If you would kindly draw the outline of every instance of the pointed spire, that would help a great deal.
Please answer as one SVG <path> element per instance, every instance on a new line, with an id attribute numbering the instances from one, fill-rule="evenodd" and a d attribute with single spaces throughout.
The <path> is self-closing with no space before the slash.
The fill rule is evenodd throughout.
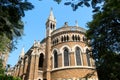
<path id="1" fill-rule="evenodd" d="M 24 47 L 23 47 L 21 52 L 20 57 L 23 57 L 25 53 L 24 51 Z"/>
<path id="2" fill-rule="evenodd" d="M 78 27 L 78 21 L 76 19 L 75 23 L 76 25 L 74 26 Z"/>
<path id="3" fill-rule="evenodd" d="M 51 7 L 49 18 L 47 19 L 55 21 L 55 18 L 53 13 L 53 9 Z"/>

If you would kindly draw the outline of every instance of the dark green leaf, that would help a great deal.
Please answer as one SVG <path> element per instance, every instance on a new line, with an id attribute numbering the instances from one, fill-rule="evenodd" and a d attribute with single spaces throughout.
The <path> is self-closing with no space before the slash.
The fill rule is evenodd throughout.
<path id="1" fill-rule="evenodd" d="M 84 5 L 87 5 L 85 6 L 90 7 L 90 4 L 86 1 L 85 0 Z"/>
<path id="2" fill-rule="evenodd" d="M 79 6 L 81 6 L 83 3 L 83 1 L 82 1 L 77 4 Z"/>
<path id="3" fill-rule="evenodd" d="M 66 2 L 63 4 L 68 5 L 72 4 L 70 3 L 72 2 Z"/>

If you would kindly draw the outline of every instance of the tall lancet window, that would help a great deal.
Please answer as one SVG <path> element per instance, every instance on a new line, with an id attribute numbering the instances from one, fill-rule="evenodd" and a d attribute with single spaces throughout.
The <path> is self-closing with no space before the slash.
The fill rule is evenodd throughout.
<path id="1" fill-rule="evenodd" d="M 90 61 L 90 56 L 89 51 L 90 50 L 86 49 L 86 54 L 88 66 L 91 66 Z"/>
<path id="2" fill-rule="evenodd" d="M 76 57 L 76 64 L 78 65 L 82 65 L 81 58 L 81 51 L 79 47 L 76 47 L 75 51 Z"/>
<path id="3" fill-rule="evenodd" d="M 39 68 L 42 68 L 43 66 L 44 57 L 43 53 L 41 53 L 39 59 Z"/>
<path id="4" fill-rule="evenodd" d="M 68 48 L 64 48 L 64 66 L 69 66 L 69 52 Z"/>
<path id="5" fill-rule="evenodd" d="M 58 66 L 58 57 L 56 49 L 53 53 L 54 53 L 54 68 L 57 68 Z"/>

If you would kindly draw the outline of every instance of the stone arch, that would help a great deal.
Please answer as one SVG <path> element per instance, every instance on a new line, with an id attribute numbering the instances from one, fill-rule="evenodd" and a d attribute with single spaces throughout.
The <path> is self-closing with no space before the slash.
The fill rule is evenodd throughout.
<path id="1" fill-rule="evenodd" d="M 51 22 L 50 24 L 50 28 L 52 31 L 53 28 L 53 24 Z"/>
<path id="2" fill-rule="evenodd" d="M 75 48 L 78 47 L 81 49 L 82 53 L 84 53 L 84 48 L 83 48 L 79 45 L 78 44 L 72 47 L 72 51 L 75 52 Z"/>
<path id="3" fill-rule="evenodd" d="M 91 66 L 91 60 L 89 50 L 90 49 L 87 45 L 84 49 L 85 52 L 84 52 L 86 55 L 86 60 L 87 58 L 86 62 L 87 60 L 87 65 L 90 66 Z"/>
<path id="4" fill-rule="evenodd" d="M 60 51 L 56 48 L 55 47 L 52 51 L 52 54 L 51 54 L 53 65 L 52 63 L 53 67 L 54 68 L 55 68 L 54 63 L 54 51 L 56 51 L 58 56 L 59 52 Z M 56 66 L 56 68 L 57 68 L 57 67 Z"/>
<path id="5" fill-rule="evenodd" d="M 67 34 L 67 41 L 69 41 L 69 36 Z"/>
<path id="6" fill-rule="evenodd" d="M 38 65 L 39 69 L 42 68 L 43 68 L 44 56 L 44 54 L 42 53 L 40 53 L 39 60 L 39 64 Z"/>
<path id="7" fill-rule="evenodd" d="M 69 54 L 71 52 L 71 48 L 67 45 L 65 45 L 60 48 L 60 53 L 62 53 L 62 66 L 64 66 L 64 48 L 68 48 Z M 70 55 L 69 57 L 69 65 L 70 63 Z"/>
<path id="8" fill-rule="evenodd" d="M 37 80 L 43 80 L 43 78 L 42 77 L 38 77 Z"/>
<path id="9" fill-rule="evenodd" d="M 74 37 L 76 42 L 78 39 L 76 34 Z"/>
<path id="10" fill-rule="evenodd" d="M 68 48 L 66 47 L 64 47 L 63 54 L 64 62 L 64 66 L 69 66 L 70 64 L 70 53 Z"/>
<path id="11" fill-rule="evenodd" d="M 78 41 L 80 41 L 80 36 L 78 34 Z"/>
<path id="12" fill-rule="evenodd" d="M 53 58 L 53 64 L 54 68 L 57 68 L 58 66 L 58 53 L 55 49 L 53 52 L 54 57 Z"/>
<path id="13" fill-rule="evenodd" d="M 67 47 L 71 53 L 71 48 L 67 45 L 65 45 L 60 48 L 60 53 L 64 53 L 63 52 L 64 47 Z"/>
<path id="14" fill-rule="evenodd" d="M 84 49 L 84 53 L 86 53 L 86 50 L 89 49 L 91 49 L 87 46 L 82 49 Z"/>
<path id="15" fill-rule="evenodd" d="M 74 53 L 75 59 L 75 63 L 76 67 L 77 65 L 82 66 L 83 64 L 83 60 L 82 53 L 84 52 L 82 47 L 78 45 L 74 45 L 76 46 L 73 46 L 72 50 Z M 82 63 L 78 64 L 77 59 L 78 55 L 76 55 L 76 50 L 77 46 L 79 48 L 81 52 L 80 52 L 79 56 L 80 54 L 80 62 Z"/>
<path id="16" fill-rule="evenodd" d="M 63 39 L 65 43 L 66 39 L 66 36 L 64 34 L 64 39 Z"/>
<path id="17" fill-rule="evenodd" d="M 55 24 L 53 24 L 53 29 L 55 29 Z"/>
<path id="18" fill-rule="evenodd" d="M 61 36 L 61 42 L 65 41 L 64 40 L 63 36 Z"/>
<path id="19" fill-rule="evenodd" d="M 75 38 L 75 37 L 76 36 L 72 35 L 72 39 L 74 42 Z"/>
<path id="20" fill-rule="evenodd" d="M 75 61 L 77 66 L 81 66 L 82 64 L 82 56 L 80 47 L 76 46 L 75 49 Z"/>
<path id="21" fill-rule="evenodd" d="M 53 53 L 55 50 L 59 53 L 57 54 L 60 54 L 58 49 L 56 48 L 55 47 L 52 51 L 51 57 L 52 56 L 53 58 Z"/>

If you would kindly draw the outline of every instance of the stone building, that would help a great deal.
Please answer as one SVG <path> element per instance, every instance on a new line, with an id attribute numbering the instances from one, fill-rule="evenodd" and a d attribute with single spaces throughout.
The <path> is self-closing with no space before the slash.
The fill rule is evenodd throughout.
<path id="1" fill-rule="evenodd" d="M 91 49 L 84 43 L 87 41 L 84 35 L 86 31 L 86 30 L 78 26 L 77 21 L 75 26 L 69 26 L 67 22 L 65 22 L 64 26 L 58 29 L 56 29 L 56 20 L 53 14 L 52 10 L 51 9 L 50 14 L 46 22 L 46 38 L 44 38 L 40 43 L 39 41 L 35 41 L 31 48 L 25 53 L 24 52 L 24 48 L 22 51 L 20 57 L 19 55 L 19 60 L 17 64 L 15 65 L 12 76 L 19 76 L 23 79 L 21 80 L 98 80 L 97 74 L 93 58 L 91 58 L 91 54 L 93 54 L 88 51 L 89 50 Z"/>

